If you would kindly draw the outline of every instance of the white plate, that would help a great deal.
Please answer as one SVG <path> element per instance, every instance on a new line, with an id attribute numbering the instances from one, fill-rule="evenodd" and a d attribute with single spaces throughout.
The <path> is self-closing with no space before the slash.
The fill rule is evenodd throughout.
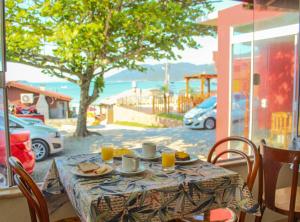
<path id="1" fill-rule="evenodd" d="M 137 153 L 138 157 L 143 160 L 146 160 L 151 161 L 159 159 L 161 157 L 161 153 L 160 152 L 156 152 L 155 156 L 153 157 L 147 157 L 143 156 L 143 153 Z"/>
<path id="2" fill-rule="evenodd" d="M 146 171 L 145 167 L 144 166 L 140 166 L 138 170 L 133 172 L 123 171 L 125 170 L 120 167 L 122 166 L 120 166 L 116 168 L 116 171 L 120 173 L 121 175 L 128 176 L 132 176 L 140 174 Z"/>
<path id="3" fill-rule="evenodd" d="M 73 174 L 78 176 L 85 177 L 97 177 L 109 174 L 110 173 L 113 171 L 113 168 L 110 166 L 106 164 L 105 165 L 101 165 L 106 167 L 106 170 L 104 172 L 100 173 L 90 172 L 92 173 L 83 173 L 83 172 L 79 170 L 77 166 L 72 168 L 71 171 Z"/>
<path id="4" fill-rule="evenodd" d="M 190 155 L 190 159 L 188 160 L 181 161 L 179 160 L 175 160 L 175 164 L 181 165 L 194 163 L 195 162 L 199 160 L 199 158 L 198 157 L 194 155 Z"/>

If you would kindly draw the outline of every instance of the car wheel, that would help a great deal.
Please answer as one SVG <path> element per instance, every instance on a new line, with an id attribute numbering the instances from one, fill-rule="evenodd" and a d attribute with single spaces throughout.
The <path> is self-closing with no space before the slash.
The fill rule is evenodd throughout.
<path id="1" fill-rule="evenodd" d="M 216 125 L 216 120 L 214 118 L 210 117 L 206 119 L 204 123 L 204 127 L 205 129 L 209 129 L 210 130 L 215 129 Z"/>
<path id="2" fill-rule="evenodd" d="M 44 141 L 39 139 L 34 139 L 36 140 L 32 140 L 32 148 L 35 154 L 36 160 L 36 161 L 40 161 L 43 160 L 48 157 L 49 153 L 49 148 L 48 144 Z"/>

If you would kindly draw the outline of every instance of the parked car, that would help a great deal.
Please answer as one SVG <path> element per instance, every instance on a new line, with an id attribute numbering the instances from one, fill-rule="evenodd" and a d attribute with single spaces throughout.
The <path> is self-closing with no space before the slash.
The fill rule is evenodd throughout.
<path id="1" fill-rule="evenodd" d="M 61 151 L 64 149 L 63 144 L 63 137 L 57 129 L 44 125 L 36 124 L 32 124 L 12 115 L 10 115 L 9 118 L 9 124 L 11 129 L 19 129 L 21 128 L 30 131 L 32 144 L 32 148 L 35 153 L 36 157 L 36 160 L 39 161 L 46 159 L 50 154 L 56 153 Z"/>
<path id="2" fill-rule="evenodd" d="M 210 130 L 215 129 L 216 125 L 217 101 L 217 96 L 211 96 L 211 97 L 205 100 L 201 103 L 189 111 L 184 115 L 184 119 L 183 121 L 185 126 L 192 129 L 202 129 L 200 128 L 208 129 Z M 232 120 L 235 121 L 242 120 L 244 117 L 245 111 L 246 99 L 244 95 L 240 94 L 234 94 L 233 96 L 232 111 Z"/>
<path id="3" fill-rule="evenodd" d="M 30 132 L 26 130 L 22 129 L 15 129 L 10 131 L 10 145 L 11 155 L 19 159 L 22 164 L 27 172 L 30 174 L 32 174 L 34 170 L 35 164 L 35 155 L 32 149 L 31 145 Z M 6 183 L 6 158 L 5 137 L 3 123 L 4 122 L 0 120 L 0 187 L 5 185 Z"/>
<path id="4" fill-rule="evenodd" d="M 29 123 L 33 125 L 37 124 L 44 125 L 44 122 L 40 119 L 33 118 L 29 118 L 21 117 L 23 118 L 17 117 L 20 119 Z"/>

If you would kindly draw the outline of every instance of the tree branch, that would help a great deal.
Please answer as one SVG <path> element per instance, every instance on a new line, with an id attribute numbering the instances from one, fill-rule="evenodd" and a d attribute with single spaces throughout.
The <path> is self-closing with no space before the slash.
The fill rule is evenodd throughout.
<path id="1" fill-rule="evenodd" d="M 45 70 L 45 72 L 50 74 L 51 75 L 55 76 L 59 78 L 61 78 L 73 83 L 78 84 L 78 80 L 76 80 L 72 78 L 67 76 L 60 72 L 55 72 L 55 70 Z"/>
<path id="2" fill-rule="evenodd" d="M 89 96 L 88 100 L 88 104 L 90 104 L 94 102 L 99 96 L 99 92 L 100 92 L 99 88 L 97 87 L 97 83 L 95 80 L 93 91 L 91 96 Z"/>
<path id="3" fill-rule="evenodd" d="M 112 14 L 111 10 L 109 9 L 107 17 L 105 22 L 104 35 L 106 44 L 108 41 L 108 36 L 109 38 L 108 34 L 108 31 L 110 27 L 111 16 Z"/>

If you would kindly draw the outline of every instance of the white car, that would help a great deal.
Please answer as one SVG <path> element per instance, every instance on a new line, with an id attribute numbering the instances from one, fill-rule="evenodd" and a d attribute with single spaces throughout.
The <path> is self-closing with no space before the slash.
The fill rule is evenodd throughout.
<path id="1" fill-rule="evenodd" d="M 183 120 L 185 126 L 192 129 L 202 129 L 202 128 L 211 130 L 216 128 L 216 124 L 217 102 L 217 96 L 211 96 L 211 97 L 203 101 L 203 102 L 186 113 Z M 242 120 L 244 117 L 245 111 L 246 97 L 240 94 L 234 94 L 233 97 L 234 101 L 232 105 L 232 120 L 235 121 Z"/>
<path id="2" fill-rule="evenodd" d="M 10 128 L 16 129 L 17 128 L 22 128 L 27 130 L 30 131 L 30 134 L 32 142 L 32 148 L 35 153 L 36 157 L 36 160 L 39 161 L 43 160 L 49 156 L 51 154 L 53 154 L 61 151 L 64 149 L 63 144 L 63 137 L 57 129 L 45 125 L 39 124 L 34 124 L 23 120 L 19 118 L 12 115 L 10 115 L 9 118 L 9 124 Z"/>
<path id="3" fill-rule="evenodd" d="M 40 124 L 40 125 L 44 125 L 44 122 L 42 120 L 34 118 L 29 118 L 21 117 L 23 118 L 19 117 L 18 118 L 27 122 L 33 125 Z"/>

